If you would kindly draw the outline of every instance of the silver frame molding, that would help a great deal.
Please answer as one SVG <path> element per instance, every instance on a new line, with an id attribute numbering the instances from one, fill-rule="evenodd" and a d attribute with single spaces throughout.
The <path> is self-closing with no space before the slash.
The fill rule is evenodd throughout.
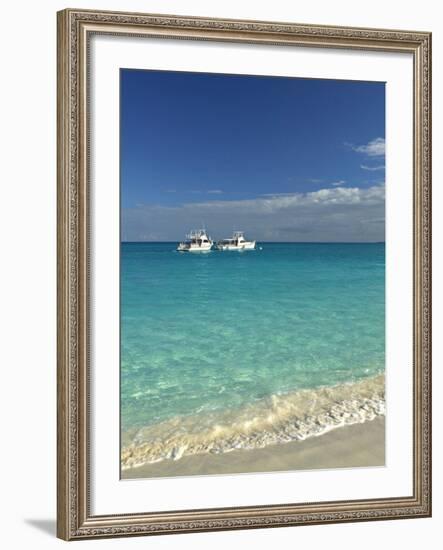
<path id="1" fill-rule="evenodd" d="M 58 190 L 58 367 L 57 371 L 58 461 L 57 535 L 66 540 L 136 535 L 145 535 L 269 527 L 423 517 L 431 516 L 431 33 L 422 32 L 322 26 L 287 23 L 214 19 L 197 17 L 108 12 L 68 9 L 58 13 L 58 161 L 57 168 Z M 414 170 L 413 271 L 414 287 L 412 296 L 414 313 L 413 346 L 414 421 L 413 446 L 413 495 L 409 497 L 196 510 L 97 516 L 91 515 L 89 498 L 88 341 L 89 328 L 88 237 L 89 215 L 88 190 L 88 49 L 91 36 L 96 33 L 117 35 L 241 42 L 245 43 L 406 52 L 414 56 L 414 133 L 413 140 Z"/>

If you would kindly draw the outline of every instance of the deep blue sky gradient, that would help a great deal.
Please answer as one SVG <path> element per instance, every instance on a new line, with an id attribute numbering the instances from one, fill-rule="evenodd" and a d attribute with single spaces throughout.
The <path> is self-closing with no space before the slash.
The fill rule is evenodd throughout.
<path id="1" fill-rule="evenodd" d="M 214 238 L 227 237 L 233 228 L 244 230 L 253 238 L 263 241 L 384 241 L 384 187 L 385 83 L 236 75 L 136 70 L 121 69 L 121 176 L 122 240 L 180 240 L 192 228 L 205 223 Z"/>
<path id="2" fill-rule="evenodd" d="M 362 156 L 355 153 L 348 144 L 359 145 L 385 135 L 385 96 L 383 83 L 216 74 L 136 70 L 123 69 L 121 73 L 121 164 L 122 208 L 130 208 L 144 202 L 166 205 L 200 201 L 208 191 L 223 191 L 223 200 L 236 200 L 270 194 L 316 191 L 342 180 L 354 186 L 365 188 L 384 177 L 384 172 L 361 170 Z M 208 193 L 218 199 L 220 194 Z"/>

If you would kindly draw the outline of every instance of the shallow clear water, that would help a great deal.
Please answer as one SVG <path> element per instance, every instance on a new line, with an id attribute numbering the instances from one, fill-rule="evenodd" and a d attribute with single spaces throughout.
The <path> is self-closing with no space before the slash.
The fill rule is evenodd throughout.
<path id="1" fill-rule="evenodd" d="M 357 381 L 384 372 L 385 336 L 384 313 L 385 247 L 383 243 L 372 244 L 262 243 L 259 250 L 243 252 L 177 253 L 175 243 L 123 243 L 121 247 L 121 419 L 123 433 L 184 417 L 201 419 L 234 410 L 244 410 L 274 395 Z"/>

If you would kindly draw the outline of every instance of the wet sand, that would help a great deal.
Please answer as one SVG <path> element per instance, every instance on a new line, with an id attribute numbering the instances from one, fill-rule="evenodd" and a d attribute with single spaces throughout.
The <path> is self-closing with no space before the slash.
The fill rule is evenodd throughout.
<path id="1" fill-rule="evenodd" d="M 375 420 L 334 429 L 321 436 L 311 437 L 305 440 L 269 446 L 262 449 L 246 450 L 235 450 L 228 453 L 216 454 L 205 454 L 185 456 L 175 461 L 171 459 L 122 471 L 122 479 L 170 477 L 196 475 L 207 475 L 316 469 L 385 466 L 385 416 L 379 416 Z"/>

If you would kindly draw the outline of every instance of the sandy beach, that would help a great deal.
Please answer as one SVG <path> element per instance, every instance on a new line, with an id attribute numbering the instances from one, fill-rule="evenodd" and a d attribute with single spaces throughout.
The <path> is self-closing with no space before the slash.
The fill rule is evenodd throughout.
<path id="1" fill-rule="evenodd" d="M 122 479 L 169 477 L 196 475 L 206 475 L 316 469 L 381 466 L 385 465 L 385 416 L 380 416 L 373 420 L 334 429 L 323 435 L 309 438 L 303 441 L 296 441 L 284 444 L 272 445 L 261 449 L 249 450 L 235 450 L 228 453 L 185 456 L 175 461 L 171 459 L 122 471 Z"/>

